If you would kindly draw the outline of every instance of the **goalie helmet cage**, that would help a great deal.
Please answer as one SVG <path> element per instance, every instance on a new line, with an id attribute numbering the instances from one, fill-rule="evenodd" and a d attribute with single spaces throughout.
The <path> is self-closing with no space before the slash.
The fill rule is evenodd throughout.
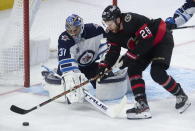
<path id="1" fill-rule="evenodd" d="M 29 36 L 30 32 L 29 30 L 31 25 L 33 21 L 33 19 L 39 7 L 40 3 L 41 0 L 14 0 L 14 4 L 10 16 L 8 24 L 6 25 L 6 29 L 4 33 L 0 39 L 0 43 L 2 43 L 0 49 L 0 85 L 8 86 L 10 86 L 8 85 L 29 87 L 30 85 L 30 53 Z M 8 36 L 9 33 L 9 38 Z"/>

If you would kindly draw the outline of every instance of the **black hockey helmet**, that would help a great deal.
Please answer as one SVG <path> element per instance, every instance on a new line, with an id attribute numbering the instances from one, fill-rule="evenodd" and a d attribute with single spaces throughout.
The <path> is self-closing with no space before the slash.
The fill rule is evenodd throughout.
<path id="1" fill-rule="evenodd" d="M 119 8 L 120 7 L 118 7 L 115 5 L 110 5 L 106 7 L 102 14 L 102 17 L 103 21 L 107 21 L 114 20 L 119 17 L 121 16 L 121 12 Z"/>

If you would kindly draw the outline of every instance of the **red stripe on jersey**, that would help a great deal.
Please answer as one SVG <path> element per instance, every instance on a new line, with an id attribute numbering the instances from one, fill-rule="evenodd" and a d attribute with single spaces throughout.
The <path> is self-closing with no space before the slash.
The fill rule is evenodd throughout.
<path id="1" fill-rule="evenodd" d="M 165 34 L 166 30 L 166 23 L 165 22 L 161 20 L 160 24 L 159 24 L 157 33 L 155 38 L 153 42 L 154 45 L 157 45 L 163 38 Z"/>
<path id="2" fill-rule="evenodd" d="M 99 63 L 98 67 L 99 66 L 100 67 L 104 67 L 104 68 L 108 67 L 108 64 L 104 63 Z"/>
<path id="3" fill-rule="evenodd" d="M 132 90 L 133 90 L 137 88 L 141 88 L 139 87 L 144 88 L 145 88 L 145 85 L 143 84 L 137 84 L 133 86 L 131 86 Z"/>
<path id="4" fill-rule="evenodd" d="M 134 54 L 128 51 L 126 54 L 130 59 L 137 59 L 137 55 Z"/>
<path id="5" fill-rule="evenodd" d="M 111 42 L 107 43 L 113 46 L 118 46 L 118 44 L 116 43 Z"/>

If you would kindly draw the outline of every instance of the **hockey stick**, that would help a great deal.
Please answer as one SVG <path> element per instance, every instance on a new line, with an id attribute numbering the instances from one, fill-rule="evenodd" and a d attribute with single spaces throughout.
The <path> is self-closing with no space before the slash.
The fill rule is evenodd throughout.
<path id="1" fill-rule="evenodd" d="M 172 30 L 182 29 L 189 28 L 195 28 L 195 25 L 190 25 L 192 26 L 186 26 L 178 27 Z"/>
<path id="2" fill-rule="evenodd" d="M 118 116 L 121 111 L 124 107 L 127 102 L 127 97 L 125 96 L 123 97 L 119 104 L 118 104 L 111 108 L 112 107 L 109 107 L 102 102 L 94 96 L 90 94 L 87 90 L 84 90 L 85 96 L 85 100 L 86 100 L 96 108 L 100 110 L 102 112 L 109 116 L 109 117 L 114 118 Z"/>
<path id="3" fill-rule="evenodd" d="M 120 113 L 124 106 L 127 102 L 127 99 L 125 95 L 122 100 L 121 100 L 119 104 L 117 104 L 112 108 L 108 106 L 101 101 L 97 98 L 89 93 L 87 90 L 83 89 L 84 93 L 85 93 L 85 97 L 84 97 L 86 101 L 87 101 L 91 104 L 96 108 L 108 116 L 112 118 L 113 118 L 117 117 L 119 113 Z M 57 73 L 52 70 L 48 67 L 44 65 L 41 66 L 49 72 L 59 77 Z"/>
<path id="4" fill-rule="evenodd" d="M 97 80 L 97 79 L 102 77 L 102 76 L 98 74 L 99 75 L 97 75 L 94 77 L 86 81 L 85 81 L 82 83 L 73 87 L 73 88 L 63 92 L 60 94 L 51 98 L 52 99 L 49 99 L 36 106 L 35 106 L 30 109 L 26 110 L 21 108 L 14 105 L 11 106 L 10 109 L 12 111 L 19 114 L 26 114 L 45 105 L 59 98 L 60 97 L 65 95 L 68 94 L 68 93 L 73 91 L 87 84 L 92 81 Z M 109 70 L 105 71 L 105 73 L 107 73 L 111 71 L 112 70 Z"/>

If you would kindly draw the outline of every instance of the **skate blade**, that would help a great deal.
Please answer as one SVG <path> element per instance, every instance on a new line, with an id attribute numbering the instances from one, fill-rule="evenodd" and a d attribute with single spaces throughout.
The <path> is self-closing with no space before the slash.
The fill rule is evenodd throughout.
<path id="1" fill-rule="evenodd" d="M 179 113 L 182 114 L 184 112 L 190 107 L 191 103 L 190 104 L 189 100 L 187 100 L 184 106 L 179 109 L 178 110 Z"/>
<path id="2" fill-rule="evenodd" d="M 152 116 L 150 112 L 150 111 L 146 112 L 145 112 L 137 114 L 127 114 L 127 119 L 134 120 L 144 119 L 148 119 L 152 118 Z"/>

